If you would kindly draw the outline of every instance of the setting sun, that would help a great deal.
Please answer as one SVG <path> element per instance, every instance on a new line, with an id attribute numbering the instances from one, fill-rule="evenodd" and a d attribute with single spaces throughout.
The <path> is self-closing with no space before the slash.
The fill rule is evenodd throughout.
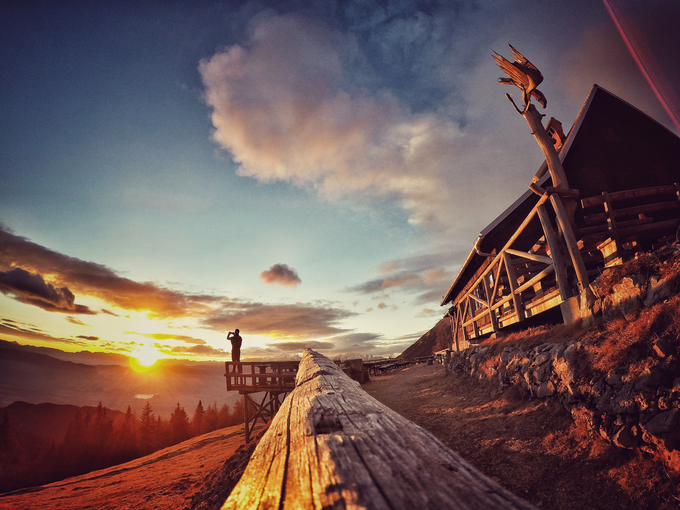
<path id="1" fill-rule="evenodd" d="M 150 370 L 163 355 L 154 347 L 144 345 L 140 345 L 132 354 L 130 361 L 131 368 L 138 372 L 144 372 Z"/>

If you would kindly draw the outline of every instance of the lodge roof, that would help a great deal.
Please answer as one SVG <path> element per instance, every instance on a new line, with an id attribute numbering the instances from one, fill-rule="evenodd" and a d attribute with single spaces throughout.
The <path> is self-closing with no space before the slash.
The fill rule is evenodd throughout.
<path id="1" fill-rule="evenodd" d="M 672 184 L 680 181 L 680 138 L 665 127 L 641 111 L 601 87 L 594 85 L 578 115 L 559 154 L 570 186 L 580 191 L 580 199 L 599 195 L 604 191 L 612 192 L 651 186 Z M 457 276 L 441 302 L 442 307 L 452 301 L 462 291 L 490 253 L 500 251 L 539 199 L 538 195 L 528 190 L 481 232 Z M 525 242 L 527 251 L 540 235 L 540 226 L 526 228 L 517 241 L 518 246 Z M 550 175 L 546 173 L 539 185 L 550 185 Z"/>

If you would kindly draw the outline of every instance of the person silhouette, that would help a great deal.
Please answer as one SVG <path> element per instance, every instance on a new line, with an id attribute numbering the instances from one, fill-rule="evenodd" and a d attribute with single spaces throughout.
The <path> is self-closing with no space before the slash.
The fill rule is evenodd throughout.
<path id="1" fill-rule="evenodd" d="M 232 345 L 231 352 L 232 362 L 240 363 L 240 351 L 242 343 L 242 339 L 239 333 L 239 329 L 235 329 L 235 332 L 228 332 L 227 339 L 231 341 L 231 347 Z"/>

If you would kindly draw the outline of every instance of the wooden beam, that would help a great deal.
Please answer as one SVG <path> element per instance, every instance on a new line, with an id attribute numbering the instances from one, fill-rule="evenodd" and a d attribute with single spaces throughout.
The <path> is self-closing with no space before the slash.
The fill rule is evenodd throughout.
<path id="1" fill-rule="evenodd" d="M 557 194 L 552 194 L 550 199 L 556 214 L 556 218 L 561 230 L 576 273 L 579 293 L 589 288 L 589 278 L 576 240 L 569 219 L 562 203 L 561 199 Z"/>
<path id="2" fill-rule="evenodd" d="M 602 195 L 604 199 L 604 206 L 605 212 L 607 216 L 607 223 L 609 235 L 616 243 L 615 252 L 617 253 L 622 250 L 622 246 L 619 238 L 618 233 L 615 216 L 616 216 L 615 212 L 612 207 L 608 192 L 604 191 Z M 679 201 L 674 204 L 680 205 Z"/>
<path id="3" fill-rule="evenodd" d="M 305 350 L 297 377 L 295 390 L 286 398 L 271 425 L 257 446 L 243 475 L 222 508 L 227 510 L 258 509 L 309 509 L 314 510 L 342 508 L 379 510 L 428 508 L 432 510 L 497 508 L 527 510 L 535 508 L 478 471 L 428 432 L 377 401 L 365 392 L 329 359 L 311 350 Z"/>
<path id="4" fill-rule="evenodd" d="M 567 276 L 566 264 L 560 248 L 557 234 L 554 229 L 551 222 L 547 211 L 545 205 L 541 205 L 537 211 L 550 252 L 551 257 L 555 271 L 557 281 L 561 299 L 565 301 L 571 297 L 570 285 Z"/>
<path id="5" fill-rule="evenodd" d="M 501 270 L 503 266 L 502 260 L 499 259 L 498 264 L 498 268 L 495 275 L 494 276 L 494 285 L 492 295 L 491 303 L 493 306 L 493 301 L 496 297 L 499 284 L 500 280 L 500 276 Z"/>
<path id="6" fill-rule="evenodd" d="M 492 297 L 490 293 L 488 278 L 488 274 L 483 281 L 484 286 L 485 294 L 487 298 L 487 302 L 486 305 L 489 311 L 492 328 L 494 332 L 498 331 L 498 324 L 496 319 L 495 312 L 491 309 L 492 301 Z"/>
<path id="7" fill-rule="evenodd" d="M 609 207 L 611 212 L 607 212 L 588 215 L 584 219 L 587 224 L 593 224 L 609 220 L 611 218 L 620 218 L 628 216 L 638 216 L 641 214 L 652 213 L 662 211 L 675 210 L 680 209 L 680 202 L 674 201 L 661 202 L 618 209 L 613 209 L 611 205 L 611 198 L 609 201 Z"/>
<path id="8" fill-rule="evenodd" d="M 619 229 L 619 237 L 627 241 L 637 236 L 644 237 L 645 234 L 656 232 L 660 232 L 677 227 L 680 223 L 680 218 L 676 219 L 672 219 L 648 224 L 636 226 L 624 229 Z"/>
<path id="9" fill-rule="evenodd" d="M 535 254 L 521 251 L 508 248 L 506 252 L 512 255 L 523 258 L 542 263 L 547 264 L 552 264 L 552 259 L 549 257 Z"/>
<path id="10" fill-rule="evenodd" d="M 512 293 L 505 296 L 498 301 L 492 305 L 491 310 L 495 310 L 501 307 L 511 300 L 514 299 L 514 293 L 513 295 Z"/>
<path id="11" fill-rule="evenodd" d="M 479 337 L 480 335 L 480 331 L 478 326 L 476 322 L 477 319 L 476 319 L 473 307 L 471 305 L 470 298 L 471 294 L 468 294 L 468 303 L 470 304 L 470 308 L 472 320 L 472 324 L 475 337 Z"/>
<path id="12" fill-rule="evenodd" d="M 554 271 L 554 265 L 550 265 L 544 269 L 539 273 L 516 289 L 513 293 L 518 295 L 522 292 L 531 287 L 532 287 L 546 276 Z"/>
<path id="13" fill-rule="evenodd" d="M 522 113 L 530 128 L 532 134 L 539 145 L 544 155 L 552 180 L 552 185 L 556 188 L 561 190 L 569 187 L 566 175 L 561 162 L 554 147 L 554 141 L 546 132 L 541 120 L 544 115 L 541 115 L 533 104 L 529 104 Z M 536 176 L 533 182 L 537 181 Z"/>
<path id="14" fill-rule="evenodd" d="M 453 337 L 453 341 L 455 344 L 456 352 L 460 352 L 460 350 L 458 338 L 458 332 L 460 321 L 460 312 L 457 306 L 456 307 L 455 327 L 452 330 Z M 452 326 L 454 325 L 454 321 L 452 316 Z M 451 347 L 453 348 L 453 344 Z"/>
<path id="15" fill-rule="evenodd" d="M 666 186 L 659 186 L 609 193 L 609 199 L 612 201 L 616 201 L 656 195 L 669 194 L 676 194 L 677 190 L 675 185 L 668 185 Z M 597 196 L 585 198 L 581 200 L 581 206 L 584 208 L 604 204 L 604 199 L 601 195 Z"/>
<path id="16" fill-rule="evenodd" d="M 520 296 L 516 294 L 517 282 L 514 269 L 510 255 L 506 252 L 503 253 L 506 270 L 508 277 L 511 293 L 511 297 L 518 317 L 518 321 L 524 320 L 525 316 L 523 304 Z"/>
<path id="17" fill-rule="evenodd" d="M 485 307 L 488 307 L 488 303 L 484 300 L 478 297 L 471 293 L 469 296 L 471 298 L 475 301 L 481 305 Z"/>

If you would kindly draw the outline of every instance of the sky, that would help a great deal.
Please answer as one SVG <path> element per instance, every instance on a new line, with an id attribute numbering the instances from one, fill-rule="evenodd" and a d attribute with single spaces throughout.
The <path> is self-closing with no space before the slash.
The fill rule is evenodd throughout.
<path id="1" fill-rule="evenodd" d="M 243 338 L 242 359 L 285 359 L 311 347 L 329 357 L 398 355 L 438 322 L 447 310 L 438 306 L 480 231 L 525 191 L 543 158 L 526 125 L 506 99 L 492 55 L 495 50 L 510 59 L 509 43 L 531 60 L 545 76 L 540 88 L 549 102 L 544 113 L 570 128 L 593 83 L 604 87 L 678 133 L 679 98 L 680 3 L 674 1 L 612 0 L 345 1 L 45 2 L 3 2 L 0 11 L 0 339 L 38 346 L 129 354 L 144 351 L 197 360 L 230 360 L 227 332 L 239 328 Z"/>

